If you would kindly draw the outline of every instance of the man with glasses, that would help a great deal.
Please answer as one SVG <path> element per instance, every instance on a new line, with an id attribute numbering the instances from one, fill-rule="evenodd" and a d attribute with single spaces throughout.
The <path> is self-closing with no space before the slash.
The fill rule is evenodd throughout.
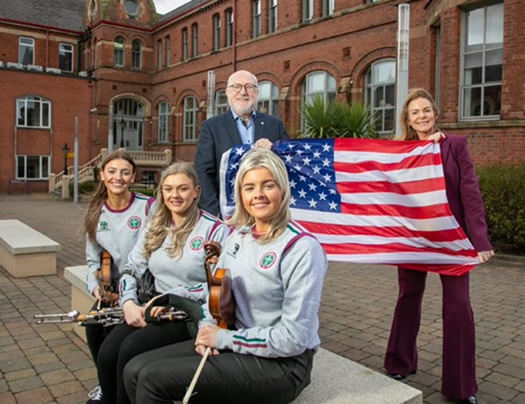
<path id="1" fill-rule="evenodd" d="M 219 184 L 220 162 L 223 153 L 233 147 L 240 144 L 253 144 L 257 147 L 270 148 L 275 141 L 287 139 L 288 135 L 281 120 L 273 116 L 264 114 L 256 111 L 258 96 L 258 84 L 256 76 L 247 71 L 241 70 L 230 75 L 227 84 L 226 93 L 230 110 L 221 115 L 210 118 L 203 122 L 198 140 L 195 158 L 195 167 L 199 177 L 202 189 L 200 201 L 201 208 L 216 216 L 220 216 L 219 199 Z"/>

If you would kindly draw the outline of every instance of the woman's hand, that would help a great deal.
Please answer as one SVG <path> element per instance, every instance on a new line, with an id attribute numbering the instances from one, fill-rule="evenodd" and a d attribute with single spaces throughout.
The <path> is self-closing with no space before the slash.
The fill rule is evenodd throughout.
<path id="1" fill-rule="evenodd" d="M 144 308 L 140 307 L 132 300 L 129 300 L 124 303 L 122 310 L 123 309 L 125 320 L 128 325 L 133 327 L 140 328 L 145 327 L 147 324 L 144 319 Z"/>
<path id="2" fill-rule="evenodd" d="M 163 314 L 169 311 L 169 307 L 161 306 L 153 306 L 150 312 L 151 317 L 158 317 Z"/>
<path id="3" fill-rule="evenodd" d="M 100 301 L 102 297 L 102 292 L 100 287 L 96 286 L 95 287 L 92 293 L 95 299 Z"/>
<path id="4" fill-rule="evenodd" d="M 492 250 L 488 251 L 484 251 L 478 252 L 478 257 L 479 263 L 486 263 L 493 255 L 494 257 L 494 251 Z"/>
<path id="5" fill-rule="evenodd" d="M 447 136 L 443 133 L 441 132 L 437 132 L 433 134 L 428 136 L 427 140 L 435 141 L 434 142 L 434 143 L 438 143 L 442 140 L 440 139 L 443 139 Z"/>
<path id="6" fill-rule="evenodd" d="M 203 355 L 207 347 L 213 348 L 211 351 L 211 355 L 219 355 L 219 350 L 215 349 L 216 343 L 216 336 L 220 328 L 217 326 L 210 325 L 206 325 L 199 329 L 195 342 L 195 349 L 198 354 Z"/>

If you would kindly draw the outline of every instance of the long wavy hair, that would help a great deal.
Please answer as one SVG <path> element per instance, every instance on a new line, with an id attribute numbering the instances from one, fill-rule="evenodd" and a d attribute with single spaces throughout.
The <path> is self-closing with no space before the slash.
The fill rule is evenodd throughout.
<path id="1" fill-rule="evenodd" d="M 90 241 L 95 243 L 96 239 L 96 232 L 101 212 L 101 209 L 108 197 L 108 193 L 104 181 L 100 179 L 94 194 L 91 199 L 86 213 L 84 219 L 84 229 Z M 102 162 L 100 170 L 102 173 L 108 163 L 114 160 L 125 160 L 132 166 L 132 170 L 135 174 L 136 165 L 131 156 L 125 151 L 118 150 L 109 154 Z"/>
<path id="2" fill-rule="evenodd" d="M 156 206 L 156 211 L 149 224 L 149 230 L 145 236 L 144 245 L 144 254 L 145 258 L 149 258 L 154 251 L 161 247 L 166 237 L 170 237 L 171 241 L 171 245 L 167 248 L 168 255 L 173 258 L 181 257 L 184 246 L 189 236 L 199 219 L 200 215 L 198 204 L 201 192 L 200 185 L 197 174 L 191 163 L 183 162 L 179 162 L 171 165 L 163 171 L 157 191 Z M 183 224 L 173 229 L 172 222 L 172 216 L 171 212 L 165 204 L 162 189 L 165 181 L 167 177 L 176 174 L 184 174 L 190 179 L 197 191 L 197 196 L 185 213 Z"/>
<path id="3" fill-rule="evenodd" d="M 243 206 L 241 192 L 242 182 L 246 173 L 254 169 L 261 168 L 265 168 L 269 170 L 272 175 L 274 180 L 282 191 L 283 197 L 279 207 L 275 215 L 271 218 L 268 232 L 257 240 L 262 243 L 270 242 L 283 233 L 291 219 L 291 215 L 289 206 L 291 195 L 287 171 L 283 161 L 272 151 L 265 149 L 254 149 L 246 153 L 242 160 L 236 177 L 234 189 L 235 191 L 235 211 L 228 223 L 234 227 L 251 226 L 256 222 Z"/>
<path id="4" fill-rule="evenodd" d="M 420 88 L 413 88 L 409 90 L 408 95 L 403 104 L 402 109 L 400 115 L 400 122 L 402 130 L 401 136 L 400 134 L 397 140 L 419 140 L 417 133 L 409 124 L 409 114 L 408 105 L 414 100 L 418 98 L 422 98 L 427 100 L 430 102 L 435 114 L 435 119 L 437 119 L 439 112 L 435 104 L 434 100 L 432 96 L 426 89 Z"/>

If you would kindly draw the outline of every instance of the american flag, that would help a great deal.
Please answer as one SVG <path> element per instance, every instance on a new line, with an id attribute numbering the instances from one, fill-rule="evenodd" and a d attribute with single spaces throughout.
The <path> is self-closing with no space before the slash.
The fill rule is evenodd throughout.
<path id="1" fill-rule="evenodd" d="M 314 139 L 310 140 L 293 140 L 275 143 L 272 149 L 281 157 L 287 167 L 291 190 L 291 210 L 293 219 L 320 241 L 330 261 L 343 261 L 357 263 L 401 265 L 412 269 L 436 272 L 449 275 L 462 275 L 477 265 L 477 253 L 452 214 L 448 205 L 439 144 L 432 142 L 398 142 L 383 140 L 355 139 Z M 252 146 L 242 144 L 224 153 L 221 163 L 221 187 L 220 204 L 223 217 L 230 217 L 234 210 L 234 180 L 242 157 Z"/>

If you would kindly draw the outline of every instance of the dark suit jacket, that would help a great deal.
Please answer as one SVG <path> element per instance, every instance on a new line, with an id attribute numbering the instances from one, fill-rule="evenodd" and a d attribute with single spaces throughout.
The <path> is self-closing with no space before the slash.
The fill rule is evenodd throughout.
<path id="1" fill-rule="evenodd" d="M 219 171 L 221 158 L 223 153 L 233 147 L 242 144 L 241 138 L 238 132 L 236 123 L 231 112 L 230 110 L 221 115 L 213 117 L 203 122 L 198 140 L 195 158 L 195 167 L 198 174 L 201 185 L 201 190 L 200 207 L 212 214 L 218 216 L 220 211 L 219 206 Z M 288 135 L 281 120 L 272 116 L 257 112 L 254 121 L 254 141 L 264 138 L 268 139 L 272 142 L 287 139 Z"/>
<path id="2" fill-rule="evenodd" d="M 441 152 L 443 163 L 447 197 L 451 209 L 456 219 L 471 241 L 476 251 L 488 251 L 493 249 L 488 238 L 487 224 L 485 218 L 485 211 L 474 166 L 469 156 L 467 145 L 467 139 L 461 136 L 447 135 L 441 144 Z"/>

